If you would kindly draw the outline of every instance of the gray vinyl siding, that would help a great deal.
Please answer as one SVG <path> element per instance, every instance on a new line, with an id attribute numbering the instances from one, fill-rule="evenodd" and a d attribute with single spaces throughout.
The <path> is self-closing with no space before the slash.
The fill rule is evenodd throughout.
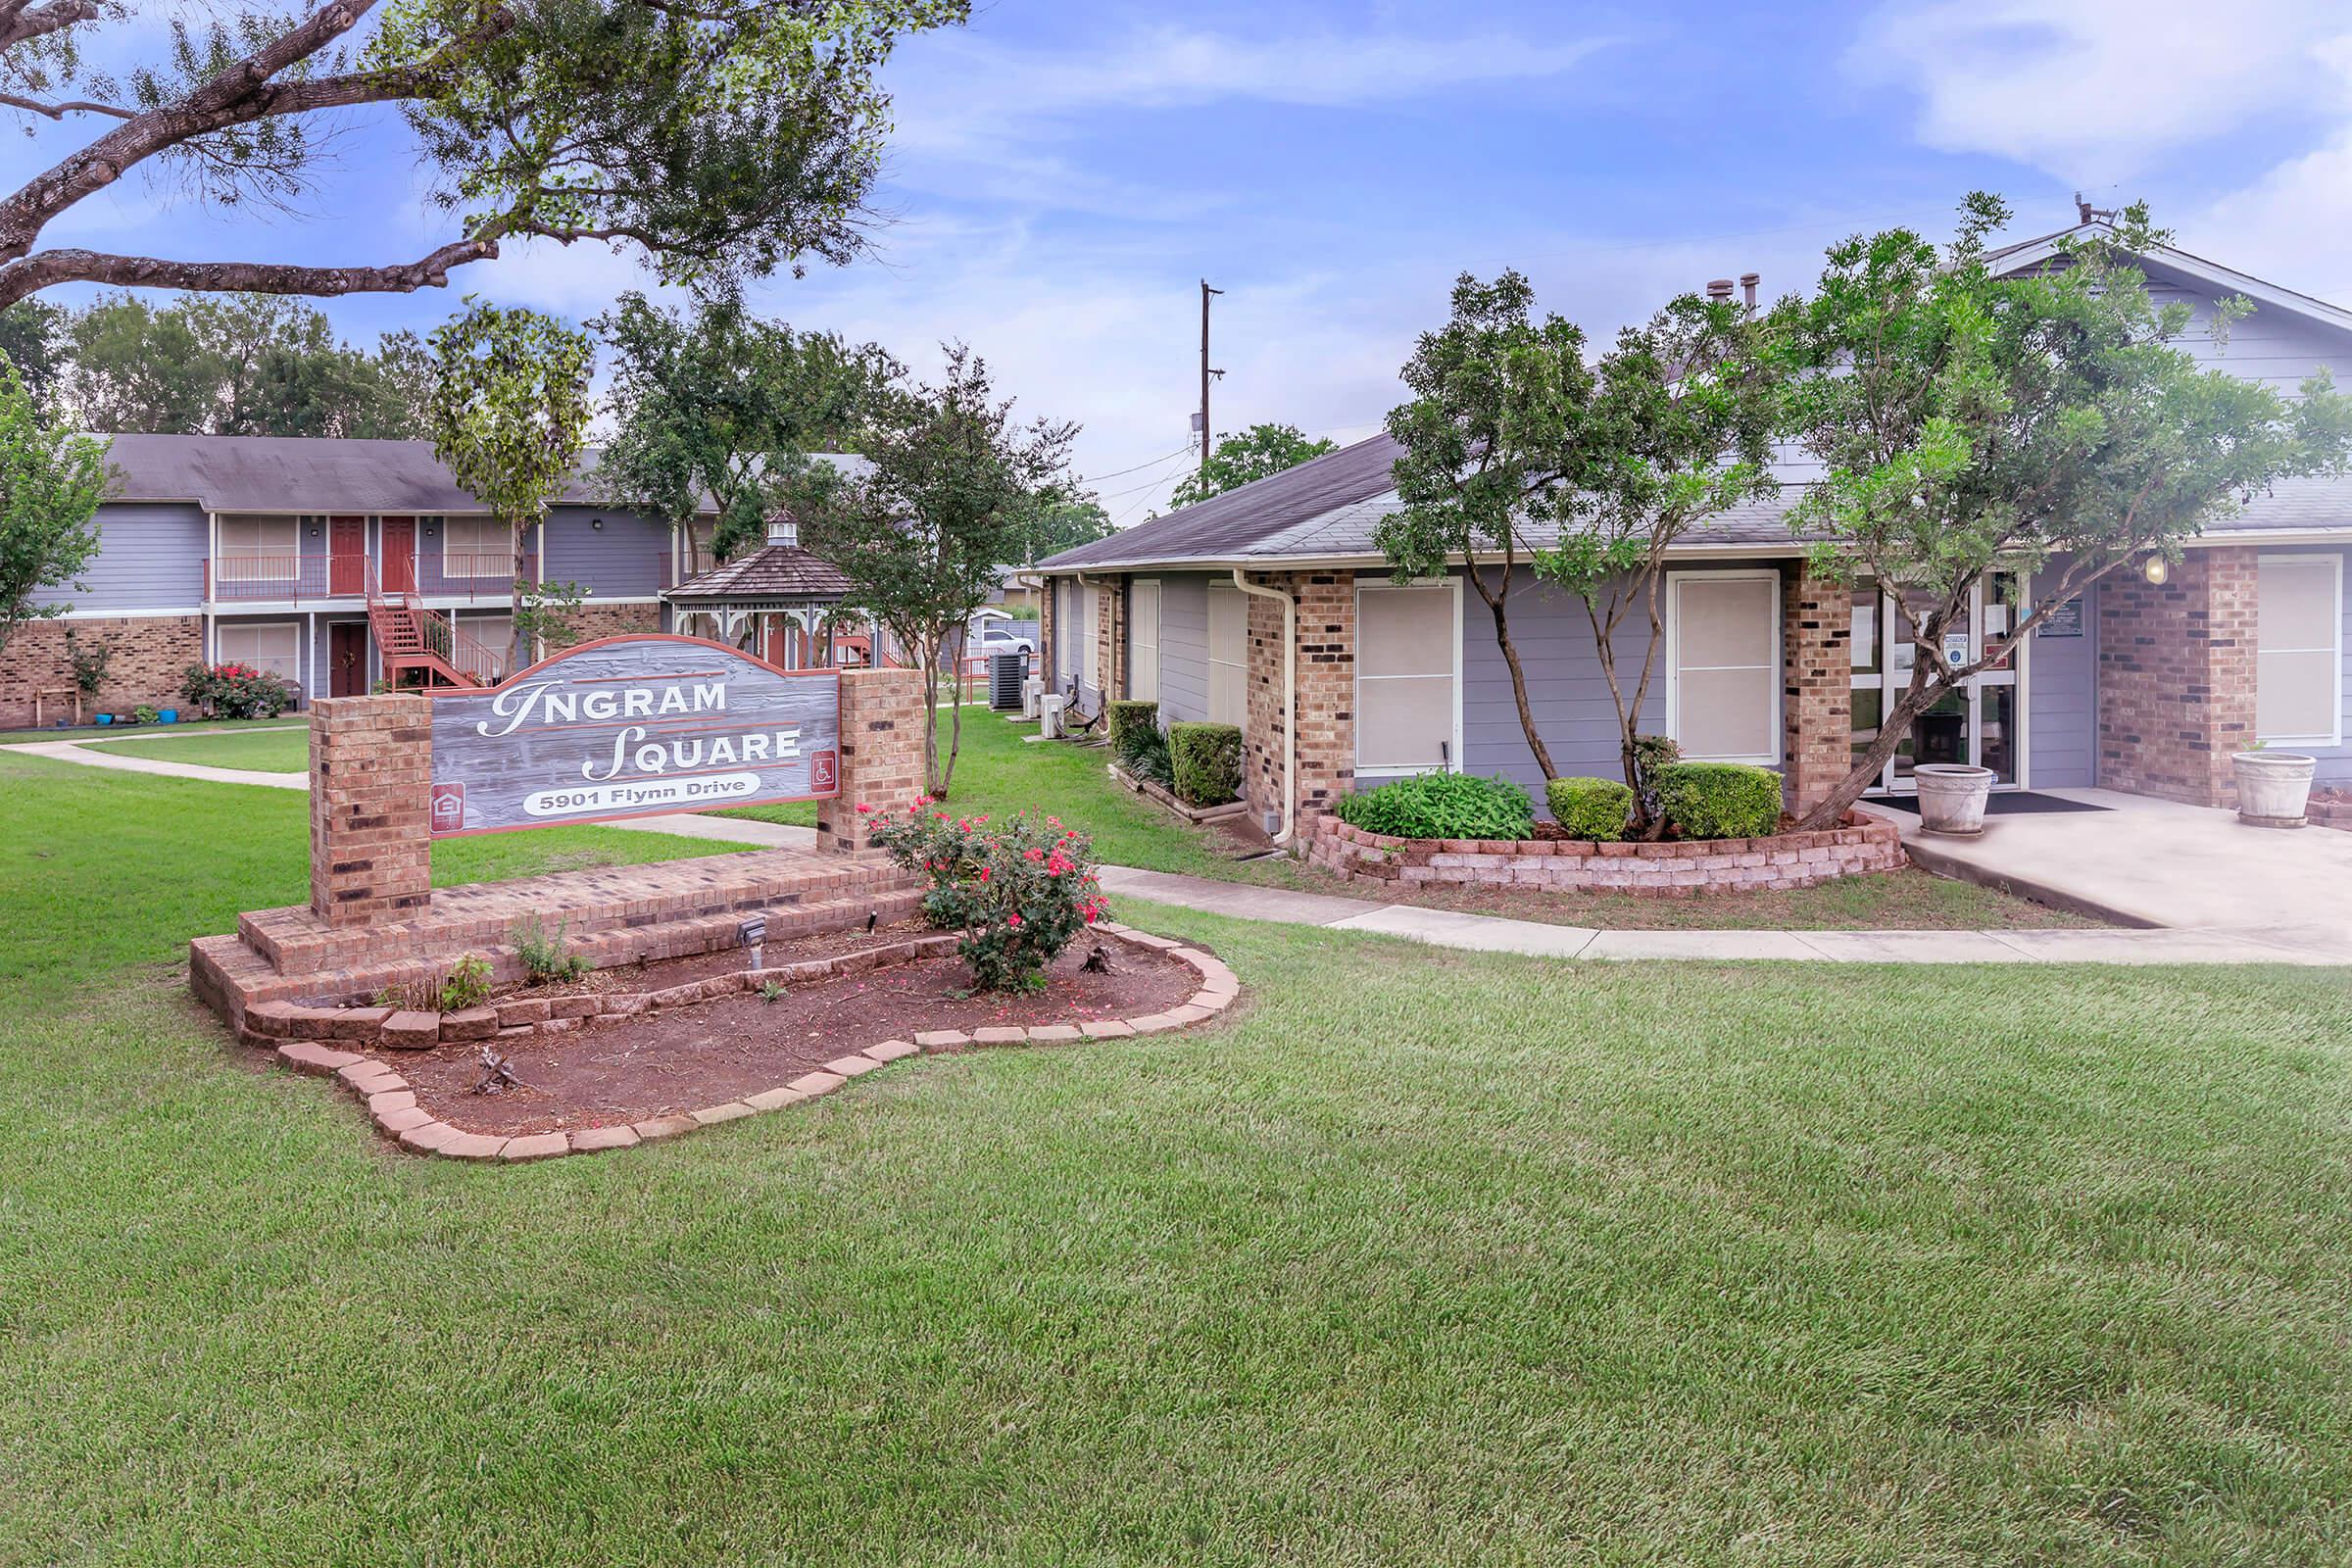
<path id="1" fill-rule="evenodd" d="M 2352 348 L 2341 334 L 2278 309 L 2262 307 L 2230 325 L 2226 344 L 2217 344 L 2210 334 L 2215 303 L 2210 293 L 2151 280 L 2150 295 L 2157 303 L 2187 302 L 2192 310 L 2192 326 L 2178 345 L 2203 365 L 2222 369 L 2236 377 L 2263 382 L 2283 393 L 2296 393 L 2304 380 L 2323 366 L 2334 372 L 2340 384 L 2352 367 Z"/>
<path id="2" fill-rule="evenodd" d="M 191 503 L 107 503 L 98 508 L 99 550 L 76 579 L 87 591 L 69 584 L 43 593 L 43 603 L 65 606 L 69 611 L 100 614 L 124 614 L 174 610 L 189 612 L 201 603 L 210 531 L 206 513 Z"/>
<path id="3" fill-rule="evenodd" d="M 1162 723 L 1207 719 L 1207 574 L 1199 573 L 1161 574 L 1161 616 L 1159 715 Z"/>
<path id="4" fill-rule="evenodd" d="M 1508 621 L 1528 689 L 1534 718 L 1559 775 L 1622 776 L 1616 713 L 1584 607 L 1575 596 L 1538 581 L 1522 567 L 1515 575 L 1507 604 Z M 1463 770 L 1480 775 L 1500 773 L 1527 787 L 1542 808 L 1545 781 L 1527 742 L 1489 609 L 1472 583 L 1462 587 L 1463 693 Z M 1621 675 L 1630 696 L 1647 641 L 1647 617 L 1637 609 L 1619 628 L 1614 641 Z M 1644 732 L 1662 732 L 1665 724 L 1665 648 L 1661 645 L 1641 715 Z M 1694 562 L 1674 569 L 1703 569 L 1706 564 Z"/>
<path id="5" fill-rule="evenodd" d="M 668 527 L 642 513 L 598 508 L 559 507 L 550 511 L 545 571 L 549 581 L 578 581 L 595 599 L 651 599 L 661 590 L 663 560 L 670 547 Z"/>
<path id="6" fill-rule="evenodd" d="M 2031 640 L 2026 669 L 2028 785 L 2034 789 L 2084 788 L 2096 786 L 2096 686 L 2098 663 L 2098 584 L 2094 584 L 2082 594 L 2082 636 L 2052 638 L 2035 631 Z M 2068 563 L 2065 558 L 2055 558 L 2040 576 L 2053 585 Z"/>

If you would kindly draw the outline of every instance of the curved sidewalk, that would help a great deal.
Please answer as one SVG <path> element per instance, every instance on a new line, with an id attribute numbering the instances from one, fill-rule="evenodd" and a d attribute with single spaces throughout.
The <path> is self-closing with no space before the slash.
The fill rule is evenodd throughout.
<path id="1" fill-rule="evenodd" d="M 2337 928 L 2313 925 L 2127 929 L 1808 931 L 1748 930 L 1600 930 L 1256 886 L 1106 864 L 1101 868 L 1102 887 L 1117 895 L 1235 917 L 1406 938 L 1449 949 L 1590 960 L 1686 959 L 1932 963 L 2352 964 L 2352 936 Z M 87 765 L 210 781 L 307 790 L 307 776 L 182 764 L 93 751 L 74 742 L 40 742 L 0 749 Z M 744 819 L 684 813 L 601 825 L 700 839 L 779 848 L 812 848 L 812 829 Z"/>

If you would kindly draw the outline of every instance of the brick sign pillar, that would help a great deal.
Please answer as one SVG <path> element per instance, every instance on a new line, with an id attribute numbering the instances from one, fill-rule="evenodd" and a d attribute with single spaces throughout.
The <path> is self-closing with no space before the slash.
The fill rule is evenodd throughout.
<path id="1" fill-rule="evenodd" d="M 871 816 L 892 808 L 900 811 L 925 789 L 922 756 L 925 695 L 919 670 L 894 667 L 843 670 L 841 680 L 839 794 L 816 804 L 818 849 L 850 855 L 867 849 Z M 859 804 L 874 807 L 875 813 L 858 813 Z"/>
<path id="2" fill-rule="evenodd" d="M 320 699 L 313 704 L 311 738 L 311 907 L 330 927 L 364 927 L 410 918 L 430 905 L 430 845 L 427 799 L 431 772 L 431 699 L 416 695 Z"/>
<path id="3" fill-rule="evenodd" d="M 1784 792 L 1788 810 L 1801 814 L 1824 800 L 1852 767 L 1851 662 L 1851 589 L 1826 578 L 1807 563 L 1791 567 L 1783 582 Z"/>

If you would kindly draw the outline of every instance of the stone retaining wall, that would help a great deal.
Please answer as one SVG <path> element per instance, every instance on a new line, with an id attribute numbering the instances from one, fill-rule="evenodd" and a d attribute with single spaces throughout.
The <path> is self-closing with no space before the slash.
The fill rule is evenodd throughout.
<path id="1" fill-rule="evenodd" d="M 1409 840 L 1366 832 L 1329 815 L 1313 819 L 1308 861 L 1354 880 L 1382 884 L 1491 887 L 1540 891 L 1609 891 L 1655 897 L 1683 897 L 1809 887 L 1840 877 L 1896 869 L 1907 863 L 1897 827 L 1885 819 L 1854 814 L 1839 828 L 1746 839 L 1634 844 L 1552 841 Z"/>

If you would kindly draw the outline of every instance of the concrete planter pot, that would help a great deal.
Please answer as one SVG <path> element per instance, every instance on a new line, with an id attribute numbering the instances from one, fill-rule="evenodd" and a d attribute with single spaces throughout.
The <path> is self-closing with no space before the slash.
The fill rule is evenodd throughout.
<path id="1" fill-rule="evenodd" d="M 2310 755 L 2262 751 L 2234 754 L 2232 759 L 2240 822 L 2264 827 L 2299 827 L 2305 825 L 2308 801 L 2317 761 Z"/>
<path id="2" fill-rule="evenodd" d="M 1932 763 L 1918 765 L 1913 772 L 1923 831 L 1952 836 L 1977 836 L 1983 832 L 1984 811 L 1995 775 L 1991 769 L 1967 764 Z"/>

